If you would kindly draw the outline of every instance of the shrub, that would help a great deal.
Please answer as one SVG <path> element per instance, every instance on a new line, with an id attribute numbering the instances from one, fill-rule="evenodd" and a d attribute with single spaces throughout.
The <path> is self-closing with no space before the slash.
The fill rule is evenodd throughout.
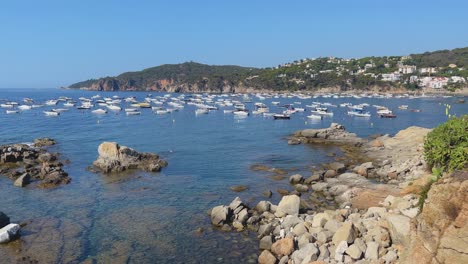
<path id="1" fill-rule="evenodd" d="M 468 165 L 468 115 L 465 115 L 459 118 L 452 118 L 445 123 L 440 125 L 427 135 L 424 145 L 424 155 L 427 163 L 431 169 L 434 168 L 443 172 L 450 172 L 454 170 L 463 169 Z"/>

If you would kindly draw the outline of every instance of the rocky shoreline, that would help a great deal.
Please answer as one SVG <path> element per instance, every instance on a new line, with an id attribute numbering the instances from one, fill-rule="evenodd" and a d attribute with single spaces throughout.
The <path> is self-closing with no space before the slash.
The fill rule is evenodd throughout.
<path id="1" fill-rule="evenodd" d="M 32 145 L 24 144 L 20 144 L 4 145 L 0 146 L 0 174 L 4 175 L 13 180 L 15 186 L 22 187 L 29 185 L 42 188 L 51 188 L 70 183 L 71 179 L 63 169 L 63 164 L 58 153 L 54 153 L 48 152 L 47 147 L 57 144 L 53 139 L 45 138 L 36 139 Z"/>
<path id="2" fill-rule="evenodd" d="M 411 256 L 417 253 L 424 255 L 426 262 L 445 260 L 450 260 L 454 263 L 466 262 L 468 257 L 466 250 L 468 243 L 462 239 L 468 233 L 465 223 L 468 213 L 465 202 L 468 176 L 466 172 L 457 177 L 447 175 L 446 181 L 454 186 L 440 187 L 464 190 L 461 195 L 452 195 L 456 201 L 451 214 L 453 224 L 447 219 L 445 225 L 434 225 L 434 213 L 429 212 L 444 210 L 448 204 L 435 205 L 437 208 L 424 209 L 420 215 L 419 194 L 433 176 L 426 170 L 426 166 L 422 153 L 422 145 L 426 134 L 432 130 L 416 127 L 411 127 L 401 131 L 393 137 L 386 135 L 377 137 L 373 140 L 366 140 L 346 131 L 344 127 L 338 124 L 333 124 L 327 129 L 308 129 L 297 132 L 288 140 L 288 144 L 333 144 L 343 147 L 345 156 L 337 158 L 348 162 L 332 162 L 306 179 L 298 174 L 289 177 L 292 191 L 282 192 L 283 197 L 277 205 L 265 200 L 251 207 L 238 197 L 229 204 L 214 207 L 210 213 L 211 223 L 225 231 L 234 229 L 238 231 L 250 230 L 256 232 L 259 239 L 261 252 L 258 258 L 258 263 L 420 263 Z M 441 237 L 445 234 L 440 230 L 451 229 L 451 239 L 460 243 L 451 245 Z M 428 199 L 439 194 L 431 191 Z M 446 245 L 440 246 L 445 241 Z"/>

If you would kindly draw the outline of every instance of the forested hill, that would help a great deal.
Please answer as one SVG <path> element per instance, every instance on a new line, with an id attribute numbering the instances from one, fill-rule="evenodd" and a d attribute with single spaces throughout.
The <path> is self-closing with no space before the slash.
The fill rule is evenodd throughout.
<path id="1" fill-rule="evenodd" d="M 69 88 L 116 91 L 121 90 L 147 90 L 177 92 L 236 92 L 260 90 L 314 90 L 327 87 L 336 87 L 342 90 L 355 89 L 366 89 L 370 87 L 379 87 L 387 89 L 398 88 L 407 88 L 416 89 L 420 88 L 422 78 L 429 76 L 434 77 L 444 77 L 448 80 L 446 85 L 450 84 L 450 79 L 453 75 L 461 80 L 468 78 L 468 47 L 451 50 L 443 50 L 403 56 L 368 57 L 357 59 L 347 59 L 331 57 L 325 57 L 313 59 L 307 58 L 269 68 L 258 68 L 234 66 L 214 66 L 191 62 L 179 64 L 168 64 L 150 68 L 140 71 L 123 73 L 115 77 L 109 77 L 88 80 L 70 85 Z M 456 83 L 462 86 L 467 83 Z"/>

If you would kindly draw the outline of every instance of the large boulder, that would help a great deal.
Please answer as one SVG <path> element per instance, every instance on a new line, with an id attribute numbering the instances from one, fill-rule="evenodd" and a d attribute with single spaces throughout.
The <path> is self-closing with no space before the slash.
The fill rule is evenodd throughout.
<path id="1" fill-rule="evenodd" d="M 287 196 L 283 196 L 283 197 L 278 205 L 275 215 L 279 217 L 282 217 L 286 215 L 293 215 L 297 216 L 299 213 L 300 200 L 299 196 L 295 195 L 285 195 Z"/>
<path id="2" fill-rule="evenodd" d="M 349 244 L 353 243 L 358 234 L 358 232 L 353 223 L 349 222 L 345 222 L 336 232 L 333 237 L 332 240 L 335 245 L 338 245 L 341 241 L 345 241 Z"/>
<path id="3" fill-rule="evenodd" d="M 211 211 L 211 221 L 213 225 L 218 226 L 222 226 L 229 218 L 230 208 L 226 206 L 221 205 L 214 207 Z"/>
<path id="4" fill-rule="evenodd" d="M 287 256 L 291 254 L 294 250 L 294 242 L 293 238 L 289 237 L 278 240 L 274 243 L 273 244 L 271 248 L 272 252 L 278 256 Z"/>
<path id="5" fill-rule="evenodd" d="M 21 227 L 17 224 L 8 224 L 0 229 L 0 243 L 7 243 L 11 241 L 18 236 L 18 232 L 20 228 Z"/>
<path id="6" fill-rule="evenodd" d="M 130 169 L 140 169 L 145 171 L 154 172 L 160 171 L 163 167 L 167 166 L 167 162 L 160 159 L 158 155 L 150 153 L 140 153 L 135 150 L 125 146 L 121 146 L 114 142 L 104 142 L 99 145 L 98 150 L 99 158 L 93 162 L 94 167 L 98 169 L 104 173 L 119 172 Z"/>

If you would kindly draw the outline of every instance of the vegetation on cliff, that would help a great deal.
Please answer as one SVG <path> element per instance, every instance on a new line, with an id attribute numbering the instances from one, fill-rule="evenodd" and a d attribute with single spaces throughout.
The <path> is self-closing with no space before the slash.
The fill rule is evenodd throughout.
<path id="1" fill-rule="evenodd" d="M 457 118 L 452 118 L 445 123 L 440 125 L 427 135 L 424 145 L 424 153 L 426 161 L 431 168 L 434 168 L 449 172 L 466 168 L 468 164 L 468 115 Z"/>
<path id="2" fill-rule="evenodd" d="M 408 72 L 400 69 L 406 65 L 410 65 L 418 68 L 427 67 L 437 67 L 437 76 L 449 77 L 454 76 L 468 78 L 468 47 L 451 50 L 444 50 L 404 56 L 367 57 L 358 59 L 346 59 L 330 57 L 325 57 L 313 59 L 303 59 L 269 68 L 261 68 L 233 66 L 214 66 L 191 62 L 179 64 L 168 64 L 133 72 L 127 72 L 114 77 L 108 77 L 97 79 L 92 79 L 70 85 L 69 88 L 86 88 L 94 90 L 150 90 L 173 91 L 199 91 L 222 92 L 234 87 L 246 87 L 259 90 L 265 89 L 272 90 L 314 90 L 325 87 L 336 87 L 342 90 L 357 89 L 367 89 L 371 87 L 378 87 L 384 90 L 392 88 L 402 88 L 415 89 L 419 87 L 417 82 L 410 82 L 410 76 L 422 77 L 429 76 L 435 76 L 433 72 L 421 71 Z M 448 85 L 455 88 L 461 86 L 459 82 L 455 82 Z"/>

